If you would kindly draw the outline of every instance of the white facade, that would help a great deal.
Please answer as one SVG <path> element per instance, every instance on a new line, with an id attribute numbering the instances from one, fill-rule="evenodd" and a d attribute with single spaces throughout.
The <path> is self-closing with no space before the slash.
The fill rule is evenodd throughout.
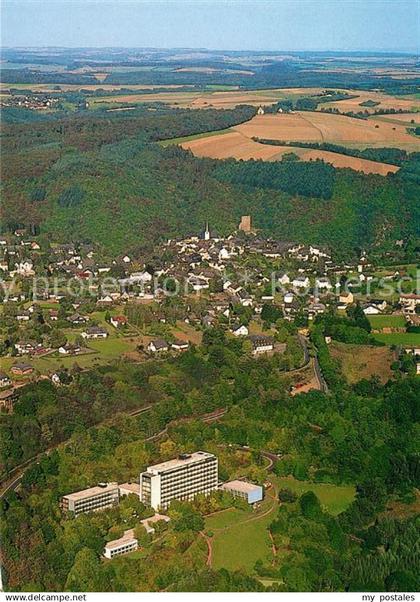
<path id="1" fill-rule="evenodd" d="M 89 512 L 111 507 L 119 503 L 119 488 L 116 482 L 100 484 L 98 486 L 63 496 L 60 506 L 63 511 L 68 512 L 74 512 L 76 516 L 77 514 Z"/>
<path id="2" fill-rule="evenodd" d="M 198 493 L 208 494 L 218 487 L 218 458 L 212 454 L 203 451 L 199 451 L 192 454 L 181 454 L 178 458 L 148 467 L 146 472 L 140 473 L 140 498 L 143 503 L 157 510 L 161 508 L 166 509 L 173 499 L 182 500 L 192 500 Z"/>
<path id="3" fill-rule="evenodd" d="M 105 546 L 103 556 L 110 559 L 118 555 L 126 554 L 135 550 L 138 548 L 138 540 L 134 537 L 134 533 L 133 529 L 128 529 L 130 530 L 125 531 L 122 537 L 118 539 L 108 542 Z"/>

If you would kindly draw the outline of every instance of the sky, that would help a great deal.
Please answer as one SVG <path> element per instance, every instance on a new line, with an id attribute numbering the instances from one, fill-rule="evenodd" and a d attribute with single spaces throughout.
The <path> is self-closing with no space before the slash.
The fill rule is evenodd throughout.
<path id="1" fill-rule="evenodd" d="M 181 47 L 229 50 L 390 50 L 418 51 L 420 36 L 420 0 L 171 0 L 2 0 L 1 46 L 122 47 L 144 47 L 167 48 Z"/>

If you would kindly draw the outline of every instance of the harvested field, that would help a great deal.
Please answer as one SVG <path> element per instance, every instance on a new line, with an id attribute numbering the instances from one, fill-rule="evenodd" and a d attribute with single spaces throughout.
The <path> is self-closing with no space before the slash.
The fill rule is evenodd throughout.
<path id="1" fill-rule="evenodd" d="M 369 160 L 352 157 L 342 154 L 319 150 L 309 149 L 309 150 L 296 147 L 280 147 L 283 148 L 287 148 L 287 152 L 295 152 L 303 161 L 311 161 L 319 159 L 331 164 L 335 167 L 340 168 L 350 168 L 357 171 L 361 171 L 368 174 L 371 173 L 382 175 L 386 175 L 389 173 L 394 173 L 400 169 L 396 166 Z"/>
<path id="2" fill-rule="evenodd" d="M 181 144 L 182 148 L 191 150 L 193 154 L 199 157 L 207 157 L 219 159 L 233 158 L 246 160 L 253 159 L 273 160 L 275 157 L 281 156 L 283 147 L 270 146 L 257 143 L 238 132 L 233 131 L 228 133 L 215 136 L 211 136 L 187 141 Z"/>
<path id="3" fill-rule="evenodd" d="M 420 124 L 420 112 L 415 113 L 404 113 L 381 115 L 375 116 L 374 119 L 380 121 L 384 121 L 392 123 L 403 124 L 406 126 L 412 126 L 415 124 Z"/>
<path id="4" fill-rule="evenodd" d="M 391 147 L 405 148 L 409 150 L 419 150 L 420 144 L 413 136 L 407 133 L 405 124 L 394 124 L 372 118 L 368 120 L 353 118 L 341 115 L 318 112 L 296 112 L 287 114 L 258 115 L 248 122 L 235 127 L 235 129 L 250 138 L 254 137 L 291 142 L 295 141 L 308 142 L 329 142 L 355 148 L 380 147 Z"/>
<path id="5" fill-rule="evenodd" d="M 401 109 L 407 111 L 416 110 L 420 110 L 420 103 L 418 100 L 401 97 L 395 97 L 390 95 L 375 91 L 345 90 L 349 93 L 358 97 L 334 102 L 327 102 L 320 105 L 319 108 L 336 108 L 341 112 L 354 112 L 365 111 L 372 113 L 379 109 Z M 364 107 L 360 104 L 369 100 L 380 103 L 373 107 Z"/>
<path id="6" fill-rule="evenodd" d="M 366 173 L 375 173 L 381 175 L 397 171 L 398 167 L 382 163 L 331 152 L 290 146 L 280 146 L 260 144 L 244 133 L 248 131 L 255 132 L 254 122 L 262 123 L 261 128 L 257 123 L 261 137 L 273 138 L 273 130 L 278 127 L 278 121 L 285 117 L 285 122 L 289 123 L 295 118 L 300 116 L 295 114 L 288 115 L 270 115 L 258 116 L 249 122 L 236 127 L 232 130 L 222 134 L 205 136 L 194 139 L 178 140 L 182 147 L 191 150 L 195 156 L 219 159 L 234 158 L 239 160 L 260 159 L 267 161 L 273 161 L 280 160 L 284 154 L 294 152 L 301 160 L 310 161 L 320 159 L 339 168 L 349 168 Z M 301 132 L 305 126 L 301 121 Z M 271 131 L 267 128 L 266 123 L 271 127 Z"/>

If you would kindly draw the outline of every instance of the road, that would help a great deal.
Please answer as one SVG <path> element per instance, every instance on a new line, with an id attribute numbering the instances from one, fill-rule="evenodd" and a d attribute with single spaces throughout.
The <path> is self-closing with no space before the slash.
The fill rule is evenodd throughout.
<path id="1" fill-rule="evenodd" d="M 323 376 L 319 363 L 317 355 L 315 355 L 314 358 L 314 369 L 315 375 L 319 385 L 319 389 L 325 393 L 329 393 L 329 389 L 327 384 Z"/>

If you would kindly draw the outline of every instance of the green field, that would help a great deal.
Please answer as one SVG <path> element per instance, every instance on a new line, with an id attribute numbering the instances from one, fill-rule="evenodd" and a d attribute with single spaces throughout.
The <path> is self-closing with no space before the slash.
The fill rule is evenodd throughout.
<path id="1" fill-rule="evenodd" d="M 205 132 L 188 136 L 169 139 L 160 141 L 159 144 L 164 147 L 174 144 L 181 144 L 181 143 L 201 138 L 213 136 L 227 133 L 232 131 L 231 127 L 226 129 Z"/>
<path id="2" fill-rule="evenodd" d="M 390 328 L 401 328 L 405 326 L 406 322 L 404 316 L 400 315 L 379 315 L 375 316 L 368 316 L 369 321 L 373 329 Z"/>
<path id="3" fill-rule="evenodd" d="M 416 346 L 420 346 L 420 333 L 395 333 L 387 334 L 380 333 L 372 335 L 376 338 L 375 339 L 388 345 Z"/>
<path id="4" fill-rule="evenodd" d="M 218 512 L 212 515 L 206 517 L 205 521 L 205 525 L 206 531 L 212 531 L 216 529 L 221 529 L 229 527 L 250 517 L 250 512 L 248 512 L 234 508 L 229 508 L 229 509 Z"/>
<path id="5" fill-rule="evenodd" d="M 252 570 L 257 559 L 270 560 L 272 556 L 271 543 L 268 531 L 268 527 L 276 516 L 277 504 L 274 504 L 271 511 L 268 514 L 253 518 L 244 522 L 238 514 L 236 517 L 237 523 L 231 525 L 224 530 L 215 534 L 212 540 L 212 567 L 216 569 L 225 568 L 229 570 L 238 570 L 243 568 L 247 570 Z"/>
<path id="6" fill-rule="evenodd" d="M 279 488 L 288 488 L 300 495 L 308 491 L 311 491 L 316 494 L 325 510 L 332 515 L 337 515 L 344 511 L 352 502 L 355 496 L 355 487 L 352 485 L 339 486 L 331 484 L 321 483 L 313 483 L 306 481 L 299 481 L 291 477 L 278 477 L 273 479 Z"/>

